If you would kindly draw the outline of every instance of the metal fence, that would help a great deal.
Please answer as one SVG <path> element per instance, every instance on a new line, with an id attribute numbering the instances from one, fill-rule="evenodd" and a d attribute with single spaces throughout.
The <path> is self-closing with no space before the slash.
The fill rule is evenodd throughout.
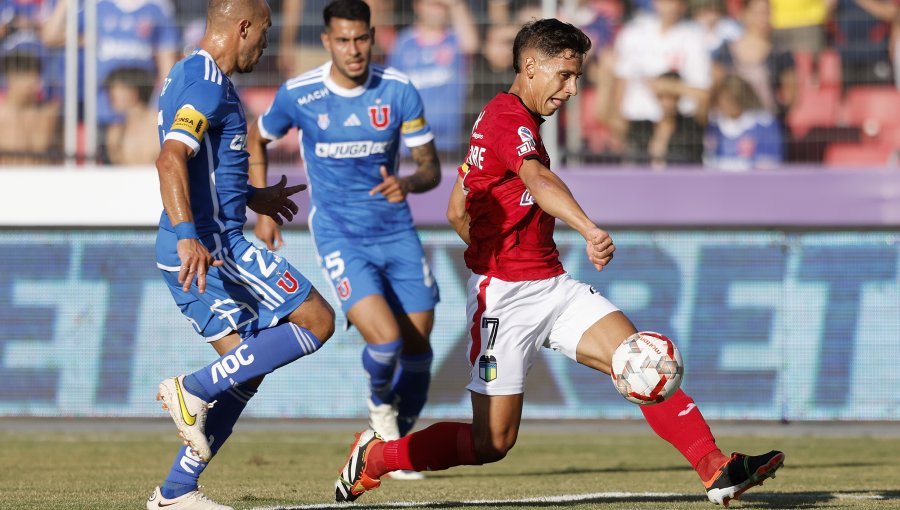
<path id="1" fill-rule="evenodd" d="M 682 165 L 734 170 L 779 167 L 795 163 L 866 167 L 895 166 L 900 139 L 900 97 L 895 86 L 897 19 L 879 17 L 851 2 L 838 1 L 835 8 L 798 27 L 791 13 L 764 0 L 686 0 L 670 2 L 683 8 L 681 21 L 659 30 L 666 15 L 647 0 L 370 0 L 376 32 L 375 61 L 396 66 L 410 76 L 425 98 L 427 116 L 438 134 L 437 143 L 449 168 L 465 155 L 471 122 L 490 97 L 507 89 L 513 78 L 511 43 L 521 24 L 535 18 L 555 16 L 578 25 L 595 43 L 585 62 L 580 94 L 541 129 L 555 163 L 593 164 L 600 169 L 625 165 L 659 169 Z M 0 8 L 0 47 L 3 57 L 0 103 L 5 106 L 0 131 L 0 161 L 5 165 L 102 163 L 117 166 L 153 163 L 155 96 L 172 61 L 193 50 L 204 34 L 205 1 L 163 0 L 125 9 L 115 0 L 46 0 L 28 2 L 4 2 Z M 328 60 L 319 40 L 323 0 L 272 0 L 273 24 L 270 47 L 252 74 L 233 76 L 251 119 L 267 107 L 282 81 Z M 273 148 L 274 161 L 290 165 L 300 163 L 296 140 L 287 139 Z M 770 51 L 747 56 L 747 49 L 757 43 L 770 44 Z"/>

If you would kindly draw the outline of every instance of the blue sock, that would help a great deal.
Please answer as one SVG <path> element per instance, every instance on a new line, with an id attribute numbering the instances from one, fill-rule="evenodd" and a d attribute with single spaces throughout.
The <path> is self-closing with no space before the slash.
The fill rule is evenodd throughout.
<path id="1" fill-rule="evenodd" d="M 433 357 L 432 352 L 422 354 L 402 355 L 399 361 L 399 365 L 393 386 L 394 391 L 398 398 L 398 426 L 401 437 L 405 436 L 413 427 L 426 402 L 431 378 L 430 370 Z"/>
<path id="2" fill-rule="evenodd" d="M 371 397 L 374 404 L 378 405 L 386 403 L 393 403 L 393 393 L 392 382 L 398 357 L 403 345 L 402 340 L 398 339 L 385 344 L 370 344 L 365 347 L 362 354 L 362 364 L 369 377 Z"/>
<path id="3" fill-rule="evenodd" d="M 209 410 L 206 429 L 213 455 L 219 450 L 231 433 L 234 425 L 250 398 L 256 394 L 256 389 L 237 386 L 227 391 L 219 396 L 215 405 Z M 168 499 L 172 499 L 197 489 L 199 477 L 208 464 L 199 460 L 190 450 L 187 446 L 182 446 L 175 458 L 174 462 L 161 488 L 162 496 Z"/>
<path id="4" fill-rule="evenodd" d="M 233 386 L 270 373 L 279 368 L 319 349 L 322 344 L 309 330 L 289 322 L 270 328 L 261 330 L 245 336 L 242 343 L 211 364 L 184 377 L 184 386 L 189 392 L 208 402 L 215 400 L 219 395 Z"/>

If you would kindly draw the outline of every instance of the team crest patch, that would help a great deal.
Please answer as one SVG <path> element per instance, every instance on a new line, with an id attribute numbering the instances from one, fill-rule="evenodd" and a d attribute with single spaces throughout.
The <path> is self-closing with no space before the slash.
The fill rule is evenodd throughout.
<path id="1" fill-rule="evenodd" d="M 338 296 L 342 301 L 346 301 L 350 297 L 352 290 L 349 280 L 345 276 L 336 286 Z"/>
<path id="2" fill-rule="evenodd" d="M 492 350 L 487 350 L 484 355 L 481 356 L 479 360 L 479 378 L 486 382 L 491 382 L 497 378 L 498 368 L 497 360 L 492 354 Z"/>
<path id="3" fill-rule="evenodd" d="M 390 124 L 390 105 L 380 105 L 376 106 L 371 106 L 368 108 L 370 124 L 377 130 L 385 130 Z"/>
<path id="4" fill-rule="evenodd" d="M 330 125 L 330 121 L 328 113 L 318 114 L 317 124 L 322 130 L 326 130 Z"/>

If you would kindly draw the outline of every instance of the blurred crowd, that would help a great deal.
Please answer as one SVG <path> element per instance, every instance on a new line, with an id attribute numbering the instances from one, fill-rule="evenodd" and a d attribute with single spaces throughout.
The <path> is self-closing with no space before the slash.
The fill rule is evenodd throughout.
<path id="1" fill-rule="evenodd" d="M 689 166 L 731 171 L 775 168 L 791 163 L 882 167 L 895 164 L 900 146 L 900 95 L 897 88 L 900 65 L 900 0 L 559 0 L 557 17 L 581 27 L 593 40 L 579 94 L 564 110 L 557 135 L 567 164 L 659 169 Z M 376 32 L 376 60 L 407 73 L 420 92 L 446 168 L 461 160 L 468 141 L 468 130 L 483 105 L 512 82 L 512 43 L 520 25 L 542 15 L 541 0 L 370 0 Z M 98 162 L 113 165 L 152 165 L 158 150 L 155 98 L 170 66 L 197 45 L 204 32 L 206 2 L 199 0 L 97 0 L 97 54 L 87 57 L 79 48 L 79 69 L 86 59 L 95 57 L 99 89 L 96 120 L 99 135 Z M 66 0 L 0 0 L 0 162 L 5 165 L 58 164 L 67 159 L 61 144 L 67 16 L 77 16 L 80 34 L 85 30 L 84 12 L 69 13 Z M 249 116 L 261 114 L 283 81 L 329 60 L 320 42 L 321 13 L 328 0 L 270 0 L 274 24 L 266 54 L 253 74 L 234 76 Z M 279 163 L 294 164 L 300 160 L 295 140 L 278 147 L 274 156 Z M 87 120 L 79 107 L 80 131 Z M 79 104 L 85 95 L 80 81 Z"/>

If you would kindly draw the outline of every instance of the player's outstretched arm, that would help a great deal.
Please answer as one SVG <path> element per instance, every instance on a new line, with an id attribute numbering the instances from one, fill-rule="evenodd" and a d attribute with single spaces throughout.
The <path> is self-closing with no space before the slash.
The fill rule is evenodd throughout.
<path id="1" fill-rule="evenodd" d="M 291 186 L 287 186 L 287 177 L 283 174 L 278 184 L 257 190 L 248 200 L 247 206 L 257 214 L 270 216 L 278 225 L 282 225 L 285 219 L 290 222 L 299 211 L 299 207 L 296 204 L 290 197 L 295 194 L 308 188 L 305 184 L 300 184 Z"/>
<path id="2" fill-rule="evenodd" d="M 562 220 L 581 234 L 587 242 L 586 250 L 589 259 L 598 271 L 602 271 L 603 267 L 611 261 L 615 247 L 608 233 L 598 227 L 591 221 L 572 195 L 570 190 L 558 176 L 536 159 L 528 159 L 523 162 L 520 168 L 519 175 L 537 204 L 547 213 Z"/>
<path id="3" fill-rule="evenodd" d="M 193 223 L 193 218 L 190 202 L 187 160 L 192 154 L 192 149 L 183 143 L 175 140 L 165 140 L 156 162 L 160 183 L 161 200 L 178 237 L 177 250 L 181 263 L 178 280 L 183 286 L 183 291 L 187 293 L 196 277 L 199 292 L 205 292 L 207 271 L 209 266 L 221 266 L 224 261 L 214 260 L 204 245 L 200 242 Z"/>
<path id="4" fill-rule="evenodd" d="M 261 135 L 258 123 L 254 122 L 250 124 L 247 142 L 247 149 L 249 153 L 249 181 L 251 185 L 258 189 L 266 188 L 267 184 L 268 163 L 267 146 L 271 141 Z M 264 242 L 269 250 L 276 251 L 284 245 L 280 228 L 273 218 L 265 215 L 258 215 L 254 230 L 254 234 L 260 241 Z"/>
<path id="5" fill-rule="evenodd" d="M 447 216 L 448 220 L 460 237 L 466 244 L 470 244 L 470 235 L 469 231 L 470 223 L 470 217 L 465 207 L 465 194 L 464 185 L 462 177 L 458 177 L 456 183 L 452 189 L 448 205 Z"/>

